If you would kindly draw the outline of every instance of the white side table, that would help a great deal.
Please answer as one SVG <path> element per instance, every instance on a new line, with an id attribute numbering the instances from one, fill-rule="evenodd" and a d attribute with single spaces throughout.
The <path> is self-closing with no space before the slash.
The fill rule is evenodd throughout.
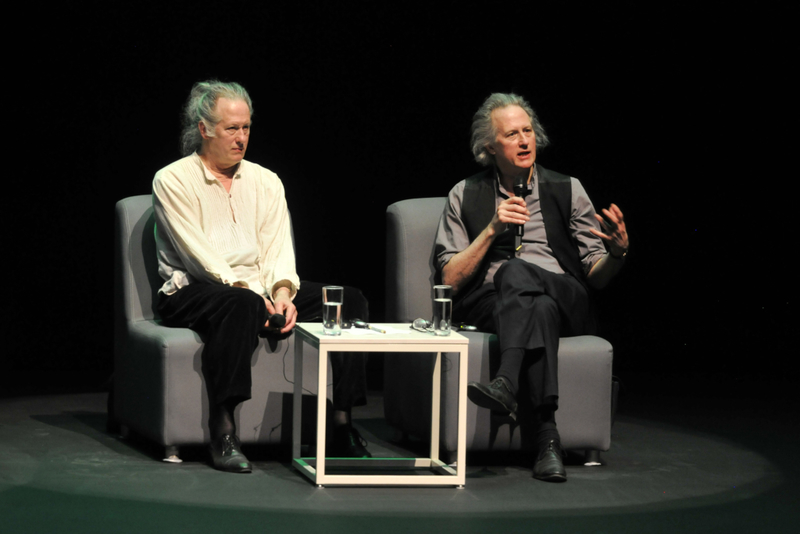
<path id="1" fill-rule="evenodd" d="M 293 466 L 319 486 L 333 485 L 439 485 L 463 487 L 465 483 L 466 461 L 466 395 L 469 339 L 455 332 L 448 336 L 440 336 L 411 330 L 408 324 L 385 324 L 390 327 L 409 332 L 401 334 L 352 334 L 346 331 L 340 336 L 323 335 L 321 323 L 298 323 L 295 330 L 295 363 L 293 407 Z M 327 357 L 329 352 L 359 352 L 436 353 L 433 376 L 430 457 L 405 459 L 383 458 L 343 459 L 325 459 L 326 423 Z M 459 353 L 459 389 L 457 463 L 452 467 L 439 460 L 441 352 Z M 301 458 L 301 419 L 303 348 L 306 343 L 319 349 L 317 420 L 317 458 Z M 372 468 L 405 466 L 430 469 L 431 474 L 398 475 L 394 474 L 366 474 L 360 475 L 326 474 L 326 466 L 364 466 Z"/>

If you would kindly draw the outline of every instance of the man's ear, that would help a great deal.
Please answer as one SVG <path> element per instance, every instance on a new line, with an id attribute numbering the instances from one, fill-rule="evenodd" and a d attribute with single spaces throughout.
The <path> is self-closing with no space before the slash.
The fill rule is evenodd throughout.
<path id="1" fill-rule="evenodd" d="M 492 146 L 487 144 L 485 147 L 488 152 L 493 155 L 495 155 L 495 150 Z"/>
<path id="2" fill-rule="evenodd" d="M 198 124 L 198 128 L 200 132 L 203 139 L 211 139 L 211 135 L 210 137 L 207 132 L 205 123 L 203 121 L 199 121 Z"/>

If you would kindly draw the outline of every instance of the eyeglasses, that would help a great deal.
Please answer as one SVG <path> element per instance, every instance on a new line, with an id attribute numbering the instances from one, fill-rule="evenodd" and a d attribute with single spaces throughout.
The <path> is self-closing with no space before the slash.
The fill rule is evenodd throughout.
<path id="1" fill-rule="evenodd" d="M 410 328 L 421 332 L 434 332 L 433 323 L 421 318 L 416 318 L 410 326 Z M 474 326 L 461 323 L 454 323 L 450 326 L 455 330 L 460 331 L 478 331 L 478 328 Z"/>
<path id="2" fill-rule="evenodd" d="M 434 332 L 433 323 L 421 318 L 419 318 L 414 320 L 410 327 L 415 330 L 422 332 Z M 451 329 L 458 331 L 469 331 L 471 332 L 478 331 L 478 328 L 474 326 L 461 323 L 451 323 Z"/>
<path id="3" fill-rule="evenodd" d="M 421 318 L 416 318 L 409 327 L 413 329 L 422 332 L 434 332 L 433 325 L 431 322 Z"/>
<path id="4" fill-rule="evenodd" d="M 342 329 L 350 329 L 351 327 L 365 329 L 369 329 L 369 324 L 357 318 L 349 320 L 346 319 L 342 321 Z"/>

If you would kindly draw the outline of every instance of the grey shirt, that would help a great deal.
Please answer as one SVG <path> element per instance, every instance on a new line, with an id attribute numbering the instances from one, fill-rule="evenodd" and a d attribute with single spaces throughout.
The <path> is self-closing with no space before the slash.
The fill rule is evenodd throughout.
<path id="1" fill-rule="evenodd" d="M 578 251 L 585 275 L 606 252 L 602 240 L 591 233 L 590 228 L 600 230 L 592 204 L 579 180 L 571 177 L 572 207 L 569 229 L 578 246 Z M 520 258 L 552 272 L 563 274 L 564 272 L 548 244 L 539 198 L 538 176 L 535 167 L 531 181 L 532 190 L 525 198 L 531 219 L 526 223 L 521 249 L 515 254 Z M 438 226 L 435 242 L 438 253 L 435 259 L 437 268 L 440 272 L 453 256 L 467 248 L 470 244 L 467 230 L 461 218 L 461 210 L 466 180 L 458 183 L 449 193 L 448 200 Z M 495 207 L 512 195 L 503 188 L 495 172 Z M 484 284 L 493 283 L 495 273 L 505 260 L 501 260 L 491 263 L 484 279 Z"/>

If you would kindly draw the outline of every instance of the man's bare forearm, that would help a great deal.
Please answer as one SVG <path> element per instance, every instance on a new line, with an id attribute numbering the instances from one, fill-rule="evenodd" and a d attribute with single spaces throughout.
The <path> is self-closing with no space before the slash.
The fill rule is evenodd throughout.
<path id="1" fill-rule="evenodd" d="M 453 256 L 447 264 L 442 268 L 442 282 L 453 287 L 453 294 L 455 294 L 468 283 L 476 273 L 482 261 L 496 236 L 496 232 L 491 223 L 466 249 Z"/>

